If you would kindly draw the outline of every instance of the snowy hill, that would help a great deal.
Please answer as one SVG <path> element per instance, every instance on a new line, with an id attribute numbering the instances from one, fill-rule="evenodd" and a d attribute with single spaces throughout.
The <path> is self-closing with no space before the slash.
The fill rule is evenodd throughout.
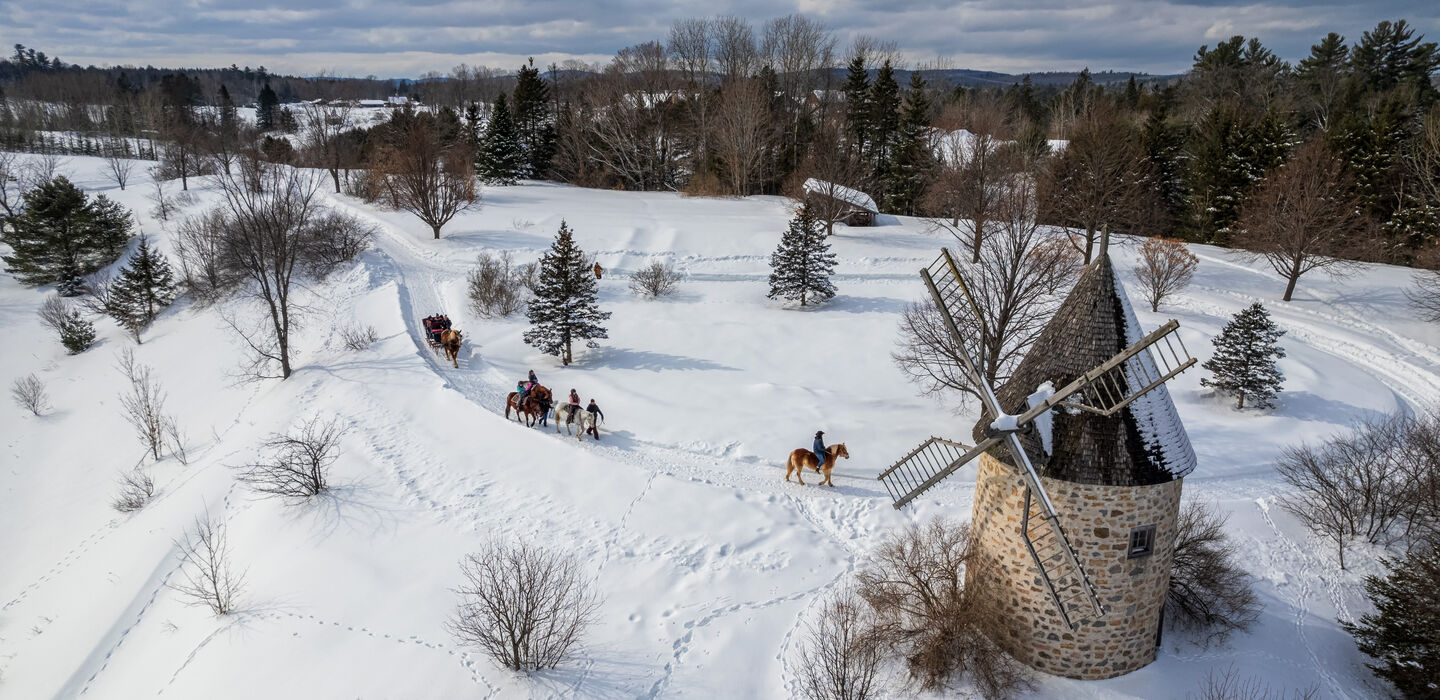
<path id="1" fill-rule="evenodd" d="M 449 224 L 438 242 L 416 218 L 327 193 L 326 202 L 375 222 L 381 231 L 371 252 L 308 292 L 296 374 L 287 381 L 240 382 L 242 348 L 215 310 L 177 304 L 136 345 L 106 321 L 97 347 L 69 357 L 34 315 L 45 294 L 0 276 L 0 380 L 34 373 L 48 383 L 55 410 L 38 419 L 7 403 L 0 434 L 0 698 L 88 697 L 794 697 L 796 632 L 887 532 L 939 514 L 968 519 L 974 473 L 968 469 L 897 513 L 874 475 L 930 434 L 965 437 L 976 415 L 919 396 L 889 359 L 902 306 L 924 294 L 916 273 L 947 242 L 914 220 L 881 216 L 877 228 L 836 229 L 838 297 L 817 310 L 792 310 L 765 299 L 768 259 L 791 212 L 784 198 L 694 199 L 671 194 L 611 192 L 533 183 L 483 190 L 484 207 Z M 1358 581 L 1377 564 L 1362 552 L 1341 573 L 1332 550 L 1277 507 L 1273 458 L 1286 444 L 1329 436 L 1357 418 L 1440 397 L 1440 329 L 1416 322 L 1404 303 L 1409 271 L 1374 265 L 1343 281 L 1306 277 L 1292 304 L 1275 302 L 1283 282 L 1228 251 L 1196 246 L 1201 262 L 1194 284 L 1159 314 L 1136 309 L 1147 328 L 1178 317 L 1185 345 L 1204 361 L 1213 335 L 1239 309 L 1261 299 L 1284 330 L 1286 389 L 1273 413 L 1238 412 L 1199 386 L 1200 369 L 1180 375 L 1170 388 L 1199 458 L 1185 497 L 1219 502 L 1265 607 L 1256 629 L 1210 648 L 1168 633 L 1156 664 L 1104 683 L 1042 679 L 1036 697 L 1185 697 L 1215 668 L 1256 675 L 1274 687 L 1318 687 L 1323 697 L 1367 697 L 1379 691 L 1337 618 L 1352 619 L 1367 609 Z M 527 680 L 502 670 L 447 635 L 462 558 L 496 533 L 578 553 L 606 602 L 577 662 Z M 562 218 L 609 272 L 599 286 L 611 337 L 567 368 L 521 343 L 524 319 L 479 319 L 465 306 L 465 275 L 478 252 L 512 251 L 522 263 L 546 250 Z M 143 510 L 126 516 L 111 509 L 115 478 L 145 456 L 118 410 L 116 352 L 127 347 L 156 370 L 190 443 L 188 466 L 169 458 L 153 466 L 157 498 Z M 258 498 L 234 479 L 265 437 L 312 415 L 337 416 L 348 426 L 331 493 L 301 507 Z M 248 585 L 239 613 L 221 618 L 185 603 L 166 585 L 177 577 L 176 539 L 204 511 L 227 521 Z M 572 388 L 606 410 L 598 444 L 504 420 L 502 397 L 529 368 L 560 395 Z M 783 482 L 785 456 L 819 428 L 855 456 L 836 468 L 834 489 Z M 148 177 L 121 193 L 104 180 L 99 160 L 71 157 L 61 169 L 82 186 L 122 201 L 167 253 L 173 229 L 149 216 Z M 626 274 L 654 259 L 670 260 L 687 276 L 675 298 L 650 302 L 628 294 Z M 458 370 L 443 365 L 419 337 L 419 318 L 445 311 L 467 335 Z M 337 330 L 357 323 L 375 326 L 381 339 L 365 351 L 345 350 Z M 1121 280 L 1130 284 L 1131 248 L 1114 251 Z M 201 189 L 185 214 L 199 213 L 217 196 Z"/>

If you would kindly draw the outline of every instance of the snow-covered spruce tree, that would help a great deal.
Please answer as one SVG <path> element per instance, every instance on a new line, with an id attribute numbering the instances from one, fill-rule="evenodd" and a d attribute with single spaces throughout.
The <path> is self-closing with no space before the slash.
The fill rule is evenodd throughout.
<path id="1" fill-rule="evenodd" d="M 132 333 L 138 344 L 141 331 L 150 325 L 163 309 L 175 300 L 176 287 L 172 270 L 164 255 L 149 247 L 147 238 L 142 234 L 138 248 L 111 286 L 106 312 L 120 325 Z"/>
<path id="2" fill-rule="evenodd" d="M 595 339 L 608 338 L 607 330 L 600 324 L 612 315 L 599 310 L 596 300 L 597 282 L 586 255 L 575 243 L 572 232 L 563 221 L 549 252 L 541 256 L 538 280 L 533 299 L 529 302 L 527 313 L 531 326 L 523 335 L 524 342 L 548 354 L 560 357 L 564 366 L 572 362 L 572 342 L 579 340 L 586 341 L 587 347 L 599 347 Z"/>
<path id="3" fill-rule="evenodd" d="M 79 354 L 93 345 L 96 339 L 96 334 L 93 324 L 82 316 L 79 312 L 72 309 L 67 311 L 65 318 L 59 329 L 60 339 L 63 345 L 70 354 Z"/>
<path id="4" fill-rule="evenodd" d="M 497 98 L 476 155 L 476 171 L 481 180 L 490 185 L 513 185 L 526 170 L 526 155 L 509 110 L 503 91 Z"/>
<path id="5" fill-rule="evenodd" d="M 1236 315 L 1213 341 L 1216 353 L 1201 366 L 1213 373 L 1214 378 L 1202 378 L 1201 384 L 1238 397 L 1237 408 L 1244 408 L 1246 399 L 1250 398 L 1256 407 L 1270 408 L 1285 377 L 1276 366 L 1276 359 L 1285 357 L 1285 351 L 1277 345 L 1277 340 L 1286 333 L 1275 325 L 1262 305 L 1256 302 Z"/>
<path id="6" fill-rule="evenodd" d="M 7 267 L 22 283 L 30 285 L 55 284 L 62 295 L 74 296 L 82 292 L 83 277 L 112 263 L 122 252 L 130 237 L 132 226 L 128 210 L 102 195 L 92 201 L 65 177 L 60 176 L 42 183 L 24 194 L 24 213 L 10 220 L 10 225 L 0 238 L 13 249 L 12 255 L 2 256 Z"/>
<path id="7" fill-rule="evenodd" d="M 1378 676 L 1393 684 L 1403 698 L 1431 698 L 1440 696 L 1440 617 L 1440 588 L 1434 584 L 1440 576 L 1440 542 L 1430 542 L 1398 560 L 1382 560 L 1390 571 L 1383 577 L 1372 575 L 1365 578 L 1365 591 L 1376 609 L 1375 613 L 1362 616 L 1358 623 L 1341 623 L 1356 640 L 1359 650 L 1377 662 L 1366 665 Z"/>
<path id="8" fill-rule="evenodd" d="M 837 292 L 830 280 L 836 260 L 817 220 L 807 207 L 801 207 L 791 221 L 770 261 L 772 269 L 768 297 L 800 301 L 801 306 L 830 299 Z"/>

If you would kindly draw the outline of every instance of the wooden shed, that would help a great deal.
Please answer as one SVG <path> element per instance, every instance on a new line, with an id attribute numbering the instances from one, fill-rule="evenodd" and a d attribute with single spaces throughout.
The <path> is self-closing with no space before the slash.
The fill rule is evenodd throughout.
<path id="1" fill-rule="evenodd" d="M 823 213 L 822 218 L 833 221 L 842 221 L 850 226 L 874 226 L 878 209 L 873 199 L 866 193 L 841 185 L 812 178 L 805 181 L 802 188 L 808 205 Z"/>

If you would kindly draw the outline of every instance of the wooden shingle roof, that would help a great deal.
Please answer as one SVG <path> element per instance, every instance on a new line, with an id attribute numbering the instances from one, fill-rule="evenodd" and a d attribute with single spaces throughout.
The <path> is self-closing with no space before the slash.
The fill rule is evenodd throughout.
<path id="1" fill-rule="evenodd" d="M 1035 429 L 1019 434 L 1032 462 L 1043 476 L 1081 483 L 1119 485 L 1143 485 L 1167 482 L 1191 472 L 1195 465 L 1195 455 L 1166 387 L 1161 385 L 1109 418 L 1059 407 L 1050 411 L 1049 426 L 1037 420 Z M 1026 410 L 1028 397 L 1047 382 L 1058 389 L 1116 354 L 1144 335 L 1118 281 L 1108 256 L 1102 253 L 1086 270 L 1005 385 L 995 392 L 1004 411 L 1015 415 Z M 982 439 L 990 419 L 984 419 L 975 428 L 976 439 Z M 995 455 L 1006 462 L 1012 460 L 1001 448 Z M 1038 433 L 1049 428 L 1048 440 Z"/>

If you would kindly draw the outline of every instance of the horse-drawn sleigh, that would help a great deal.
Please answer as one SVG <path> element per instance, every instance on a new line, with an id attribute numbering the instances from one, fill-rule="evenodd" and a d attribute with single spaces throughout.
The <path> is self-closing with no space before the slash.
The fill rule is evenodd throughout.
<path id="1" fill-rule="evenodd" d="M 446 315 L 436 314 L 422 319 L 422 326 L 427 342 L 434 351 L 444 353 L 445 359 L 451 361 L 454 368 L 458 368 L 458 355 L 462 342 L 462 335 L 460 331 L 451 327 L 451 322 Z"/>

